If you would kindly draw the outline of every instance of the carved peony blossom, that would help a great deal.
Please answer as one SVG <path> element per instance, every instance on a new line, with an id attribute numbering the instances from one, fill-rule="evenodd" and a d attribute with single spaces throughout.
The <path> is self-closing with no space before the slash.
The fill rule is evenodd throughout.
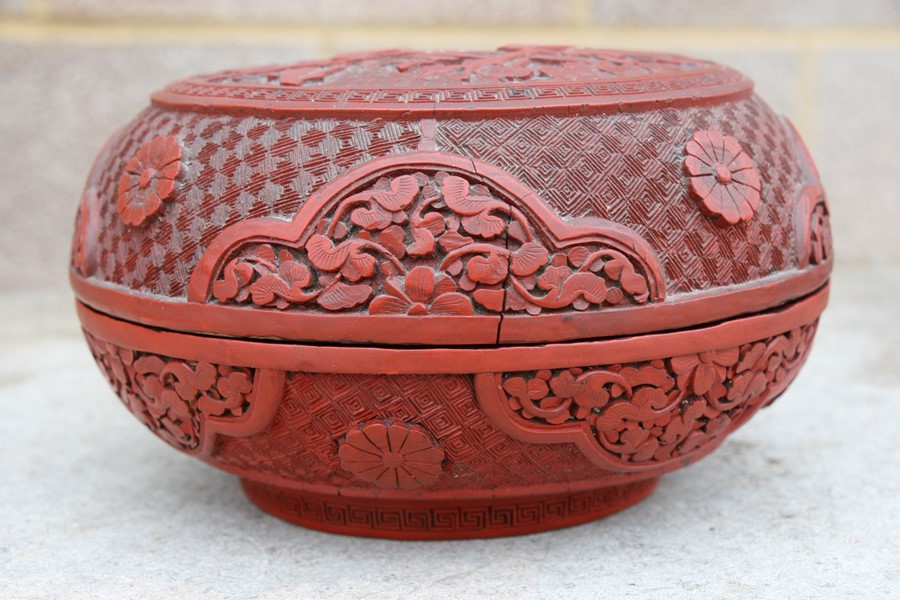
<path id="1" fill-rule="evenodd" d="M 374 298 L 369 307 L 370 314 L 423 315 L 474 315 L 472 301 L 466 296 L 457 292 L 457 287 L 451 278 L 443 274 L 437 274 L 429 267 L 419 266 L 412 269 L 405 278 L 393 277 L 386 280 L 384 289 L 389 293 Z"/>
<path id="2" fill-rule="evenodd" d="M 692 195 L 700 201 L 700 208 L 707 215 L 717 217 L 723 222 L 731 225 L 750 220 L 759 208 L 761 184 L 758 171 L 754 163 L 735 138 L 722 135 L 715 130 L 696 131 L 685 147 L 684 171 L 690 176 L 689 189 Z"/>
<path id="3" fill-rule="evenodd" d="M 175 136 L 158 136 L 139 148 L 135 155 L 129 160 L 125 167 L 125 172 L 119 180 L 117 209 L 123 221 L 133 226 L 140 226 L 148 218 L 159 211 L 163 202 L 171 200 L 174 196 L 175 188 L 175 180 L 181 169 L 182 147 Z"/>
<path id="4" fill-rule="evenodd" d="M 339 448 L 341 467 L 363 480 L 384 488 L 414 489 L 432 484 L 438 480 L 441 472 L 444 453 L 421 427 L 400 423 L 372 422 L 349 432 Z"/>
<path id="5" fill-rule="evenodd" d="M 725 380 L 726 369 L 735 365 L 740 357 L 740 348 L 732 348 L 726 350 L 710 351 L 670 358 L 671 369 L 678 375 L 679 387 L 692 390 L 695 395 L 703 395 Z"/>

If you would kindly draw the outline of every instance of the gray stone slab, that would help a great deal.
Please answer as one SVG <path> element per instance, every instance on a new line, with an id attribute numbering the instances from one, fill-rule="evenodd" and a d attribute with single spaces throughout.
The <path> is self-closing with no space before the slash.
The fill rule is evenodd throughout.
<path id="1" fill-rule="evenodd" d="M 900 408 L 900 320 L 893 300 L 900 292 L 900 269 L 838 270 L 831 300 L 808 363 L 786 394 L 735 434 L 711 456 L 682 471 L 667 475 L 654 495 L 636 507 L 602 521 L 559 531 L 516 538 L 463 542 L 406 543 L 344 537 L 305 530 L 265 515 L 243 499 L 236 479 L 178 453 L 153 437 L 121 406 L 91 360 L 66 297 L 22 294 L 0 297 L 0 308 L 11 325 L 0 328 L 0 431 L 0 587 L 8 598 L 285 598 L 485 598 L 796 599 L 897 598 L 900 557 L 900 446 L 896 442 Z"/>

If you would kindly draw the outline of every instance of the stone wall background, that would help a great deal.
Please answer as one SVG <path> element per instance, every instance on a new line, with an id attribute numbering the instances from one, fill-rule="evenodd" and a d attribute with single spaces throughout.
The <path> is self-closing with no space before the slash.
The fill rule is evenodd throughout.
<path id="1" fill-rule="evenodd" d="M 508 43 L 550 43 L 681 52 L 730 64 L 755 79 L 759 93 L 778 111 L 790 117 L 802 132 L 818 165 L 831 202 L 838 261 L 845 266 L 900 264 L 900 127 L 900 0 L 799 0 L 795 1 L 645 0 L 273 0 L 0 0 L 0 277 L 2 293 L 31 288 L 65 292 L 70 232 L 84 177 L 107 135 L 146 105 L 148 94 L 171 80 L 193 73 L 235 66 L 282 62 L 382 47 L 445 48 L 489 48 Z"/>

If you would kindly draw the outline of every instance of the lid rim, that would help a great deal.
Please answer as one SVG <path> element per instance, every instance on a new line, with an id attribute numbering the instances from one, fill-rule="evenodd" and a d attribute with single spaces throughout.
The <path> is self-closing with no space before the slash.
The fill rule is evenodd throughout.
<path id="1" fill-rule="evenodd" d="M 606 339 L 668 332 L 699 327 L 765 313 L 821 290 L 829 281 L 831 261 L 798 271 L 782 272 L 770 278 L 757 280 L 751 285 L 731 286 L 673 296 L 661 303 L 589 312 L 570 311 L 538 316 L 505 314 L 448 317 L 440 316 L 414 317 L 286 312 L 202 303 L 138 293 L 121 285 L 98 282 L 70 270 L 70 281 L 79 302 L 104 315 L 131 323 L 169 331 L 239 339 L 291 343 L 325 343 L 350 347 L 355 345 L 441 347 L 502 347 L 526 344 L 577 343 L 593 339 Z"/>

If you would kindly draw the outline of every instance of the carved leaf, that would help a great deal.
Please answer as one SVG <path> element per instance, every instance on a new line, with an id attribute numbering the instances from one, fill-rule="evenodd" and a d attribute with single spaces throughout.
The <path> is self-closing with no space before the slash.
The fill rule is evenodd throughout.
<path id="1" fill-rule="evenodd" d="M 175 376 L 175 382 L 173 386 L 181 398 L 186 399 L 194 399 L 200 391 L 206 391 L 215 385 L 217 378 L 217 372 L 215 367 L 211 364 L 207 362 L 199 362 L 194 369 L 182 363 L 171 363 L 167 365 L 166 370 L 176 371 L 176 369 L 181 371 L 180 376 Z"/>
<path id="2" fill-rule="evenodd" d="M 575 267 L 581 267 L 590 254 L 588 250 L 582 246 L 578 246 L 571 249 L 568 253 L 569 262 Z"/>
<path id="3" fill-rule="evenodd" d="M 401 273 L 397 266 L 391 262 L 385 261 L 380 264 L 380 268 L 382 273 L 385 278 L 390 278 L 395 277 L 400 275 Z"/>
<path id="4" fill-rule="evenodd" d="M 262 261 L 270 263 L 275 263 L 275 252 L 272 246 L 268 244 L 261 244 L 255 249 L 256 258 Z"/>
<path id="5" fill-rule="evenodd" d="M 550 382 L 550 387 L 554 394 L 563 397 L 571 397 L 576 395 L 581 392 L 582 386 L 577 383 L 571 372 L 567 370 L 561 373 Z"/>
<path id="6" fill-rule="evenodd" d="M 341 269 L 349 257 L 351 247 L 349 242 L 345 242 L 335 248 L 331 240 L 324 236 L 318 234 L 312 236 L 306 244 L 307 255 L 314 266 L 325 271 L 332 272 Z"/>
<path id="7" fill-rule="evenodd" d="M 645 302 L 649 296 L 649 292 L 647 283 L 644 277 L 636 273 L 631 263 L 627 263 L 619 280 L 623 288 L 634 297 L 637 302 Z"/>
<path id="8" fill-rule="evenodd" d="M 643 429 L 630 429 L 623 432 L 621 438 L 624 445 L 623 450 L 627 451 L 632 450 L 639 450 L 644 443 L 648 441 L 649 436 L 649 432 Z M 646 447 L 645 451 L 648 455 L 652 455 L 652 450 Z M 654 451 L 656 446 L 651 445 Z"/>
<path id="9" fill-rule="evenodd" d="M 289 286 L 277 276 L 272 274 L 268 274 L 263 276 L 252 285 L 250 291 L 252 300 L 256 305 L 264 306 L 274 302 L 276 295 L 283 296 L 289 292 Z"/>
<path id="10" fill-rule="evenodd" d="M 462 219 L 462 225 L 466 232 L 489 239 L 501 234 L 505 227 L 507 221 L 497 216 L 488 214 L 486 211 L 472 216 L 467 216 Z"/>
<path id="11" fill-rule="evenodd" d="M 213 289 L 213 294 L 215 298 L 221 302 L 225 302 L 230 299 L 236 297 L 238 290 L 238 286 L 236 280 L 233 276 L 233 273 L 229 279 L 229 272 L 226 271 L 224 279 L 217 280 L 214 284 Z"/>
<path id="12" fill-rule="evenodd" d="M 509 237 L 521 243 L 526 243 L 528 238 L 524 228 L 522 226 L 518 221 L 515 220 L 510 223 L 508 227 L 508 231 Z"/>
<path id="13" fill-rule="evenodd" d="M 306 266 L 293 260 L 282 262 L 279 269 L 279 273 L 283 279 L 287 282 L 290 287 L 295 288 L 305 288 L 311 283 L 311 275 Z"/>
<path id="14" fill-rule="evenodd" d="M 542 275 L 538 279 L 538 286 L 542 289 L 548 291 L 558 289 L 564 280 L 573 273 L 571 269 L 567 267 L 557 266 L 553 266 L 546 269 Z"/>
<path id="15" fill-rule="evenodd" d="M 427 227 L 412 227 L 412 233 L 414 241 L 407 249 L 408 253 L 413 256 L 428 256 L 434 253 L 435 243 L 435 239 L 433 233 Z"/>
<path id="16" fill-rule="evenodd" d="M 624 300 L 624 294 L 621 288 L 613 287 L 608 289 L 606 301 L 607 304 L 614 305 L 618 304 Z"/>
<path id="17" fill-rule="evenodd" d="M 511 395 L 520 398 L 527 398 L 533 400 L 540 400 L 545 398 L 549 392 L 549 388 L 546 382 L 539 378 L 532 378 L 526 381 L 523 377 L 513 377 L 504 382 L 503 387 L 506 392 Z M 553 403 L 557 406 L 548 406 L 545 408 L 556 408 L 559 404 L 559 398 Z"/>
<path id="18" fill-rule="evenodd" d="M 366 253 L 362 252 L 357 244 L 351 242 L 350 250 L 348 258 L 340 272 L 350 281 L 355 282 L 364 278 L 370 277 L 374 274 L 377 263 L 376 259 L 372 256 Z"/>
<path id="19" fill-rule="evenodd" d="M 500 312 L 503 308 L 505 293 L 503 290 L 482 289 L 474 290 L 473 295 L 474 300 L 488 310 L 496 312 Z"/>
<path id="20" fill-rule="evenodd" d="M 615 259 L 607 261 L 604 266 L 604 271 L 611 281 L 617 281 L 621 278 L 622 273 L 626 266 L 627 262 L 624 258 L 615 258 Z"/>
<path id="21" fill-rule="evenodd" d="M 503 384 L 503 389 L 509 394 L 516 397 L 527 397 L 528 388 L 525 379 L 521 377 L 510 377 Z"/>
<path id="22" fill-rule="evenodd" d="M 392 222 L 393 214 L 385 210 L 378 204 L 372 204 L 370 208 L 359 207 L 351 212 L 351 221 L 358 226 L 368 230 L 379 230 L 388 227 Z"/>
<path id="23" fill-rule="evenodd" d="M 225 268 L 223 274 L 223 278 L 214 282 L 213 289 L 213 294 L 220 302 L 224 302 L 236 296 L 241 284 L 237 272 L 237 259 L 233 259 Z M 252 276 L 252 267 L 245 264 L 251 271 Z"/>
<path id="24" fill-rule="evenodd" d="M 400 260 L 406 255 L 405 238 L 405 234 L 403 229 L 399 226 L 393 225 L 382 231 L 378 239 L 380 244 L 386 248 Z"/>
<path id="25" fill-rule="evenodd" d="M 473 306 L 471 301 L 468 297 L 456 292 L 452 292 L 442 294 L 435 299 L 431 306 L 430 313 L 436 315 L 465 316 L 470 316 L 474 314 Z"/>
<path id="26" fill-rule="evenodd" d="M 329 310 L 339 310 L 351 308 L 359 305 L 363 303 L 369 298 L 373 291 L 371 287 L 367 285 L 347 285 L 339 282 L 332 286 L 317 297 L 318 304 Z"/>
<path id="27" fill-rule="evenodd" d="M 575 273 L 565 280 L 561 293 L 561 297 L 574 299 L 580 297 L 593 304 L 600 304 L 605 300 L 607 292 L 606 286 L 603 280 L 599 277 L 590 273 Z"/>
<path id="28" fill-rule="evenodd" d="M 402 175 L 391 180 L 391 190 L 376 190 L 372 192 L 372 198 L 380 205 L 389 211 L 394 212 L 402 210 L 409 205 L 419 192 L 419 185 L 414 176 L 410 175 Z"/>
<path id="29" fill-rule="evenodd" d="M 512 255 L 510 268 L 513 274 L 522 277 L 530 275 L 534 273 L 542 266 L 546 265 L 549 255 L 547 249 L 540 244 L 534 242 L 530 242 L 523 245 Z"/>
<path id="30" fill-rule="evenodd" d="M 755 343 L 746 353 L 738 365 L 736 371 L 741 372 L 755 368 L 765 354 L 765 344 L 761 343 Z"/>
<path id="31" fill-rule="evenodd" d="M 453 175 L 445 177 L 442 183 L 442 188 L 444 200 L 449 208 L 458 214 L 466 216 L 472 216 L 485 212 L 499 203 L 488 196 L 475 196 L 469 195 L 469 183 L 464 179 Z"/>
<path id="32" fill-rule="evenodd" d="M 446 252 L 450 252 L 456 249 L 473 243 L 475 241 L 470 237 L 464 237 L 456 231 L 449 230 L 440 237 L 439 242 L 442 249 Z"/>
<path id="33" fill-rule="evenodd" d="M 475 256 L 469 260 L 467 267 L 467 276 L 473 281 L 489 285 L 501 283 L 507 277 L 507 261 L 500 255 L 492 251 L 488 257 L 480 256 Z"/>
<path id="34" fill-rule="evenodd" d="M 369 305 L 369 313 L 373 315 L 405 315 L 411 306 L 410 302 L 404 298 L 386 295 L 381 295 L 374 298 Z"/>
<path id="35" fill-rule="evenodd" d="M 441 235 L 446 230 L 446 223 L 444 218 L 440 213 L 434 212 L 429 212 L 424 216 L 422 220 L 417 226 L 419 227 L 423 227 L 429 231 L 435 236 Z"/>
<path id="36" fill-rule="evenodd" d="M 349 232 L 349 228 L 342 222 L 338 222 L 334 229 L 333 234 L 334 239 L 340 240 L 344 238 Z"/>
<path id="37" fill-rule="evenodd" d="M 664 368 L 660 368 L 652 366 L 643 366 L 638 368 L 632 367 L 626 367 L 620 371 L 620 375 L 627 380 L 632 387 L 646 385 L 650 385 L 666 391 L 671 388 L 675 383 Z"/>

